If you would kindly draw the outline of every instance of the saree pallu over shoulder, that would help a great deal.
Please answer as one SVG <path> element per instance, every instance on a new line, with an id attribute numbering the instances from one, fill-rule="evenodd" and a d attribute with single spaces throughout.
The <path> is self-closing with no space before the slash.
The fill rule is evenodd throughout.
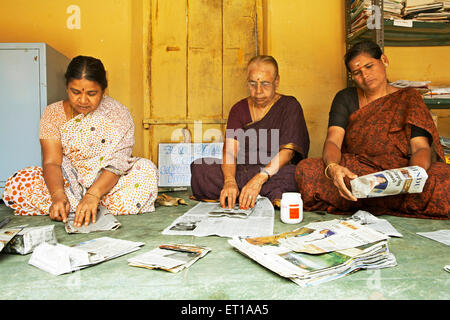
<path id="1" fill-rule="evenodd" d="M 93 112 L 86 115 L 80 114 L 66 123 L 61 128 L 61 141 L 63 148 L 63 154 L 69 161 L 71 165 L 77 169 L 78 178 L 77 179 L 85 188 L 89 188 L 95 180 L 101 169 L 108 168 L 115 173 L 121 175 L 125 174 L 133 165 L 138 159 L 131 156 L 132 149 L 134 144 L 134 126 L 130 115 L 125 107 L 110 97 L 104 97 L 99 107 Z M 66 168 L 68 172 L 71 169 Z"/>
<path id="2" fill-rule="evenodd" d="M 443 160 L 444 156 L 442 147 L 439 142 L 439 136 L 430 113 L 419 93 L 413 88 L 402 89 L 378 99 L 351 114 L 349 118 L 349 122 L 347 126 L 342 151 L 344 153 L 356 154 L 365 159 L 368 163 L 372 163 L 374 167 L 385 169 L 402 167 L 408 165 L 409 156 L 409 143 L 411 136 L 411 126 L 419 127 L 425 130 L 432 136 L 435 149 L 439 158 Z"/>

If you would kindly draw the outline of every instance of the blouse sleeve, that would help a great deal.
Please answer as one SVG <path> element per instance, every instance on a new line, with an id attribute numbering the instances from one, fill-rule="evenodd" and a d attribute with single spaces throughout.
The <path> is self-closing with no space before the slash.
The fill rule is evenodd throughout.
<path id="1" fill-rule="evenodd" d="M 352 90 L 352 88 L 347 88 L 337 93 L 333 100 L 331 108 L 329 114 L 329 118 L 328 127 L 333 126 L 338 126 L 346 129 L 348 121 L 350 114 L 359 108 L 357 97 Z"/>
<path id="2" fill-rule="evenodd" d="M 66 115 L 65 117 L 64 109 L 61 103 L 55 103 L 46 107 L 44 110 L 40 120 L 39 131 L 39 139 L 54 139 L 59 140 L 61 139 L 60 134 L 60 128 L 65 121 Z"/>

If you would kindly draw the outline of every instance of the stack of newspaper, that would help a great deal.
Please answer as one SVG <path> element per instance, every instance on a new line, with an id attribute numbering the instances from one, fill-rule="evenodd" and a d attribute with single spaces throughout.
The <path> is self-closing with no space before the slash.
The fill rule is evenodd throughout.
<path id="1" fill-rule="evenodd" d="M 209 248 L 187 244 L 164 244 L 166 245 L 161 245 L 157 248 L 129 259 L 128 260 L 130 266 L 141 267 L 151 269 L 160 269 L 175 273 L 189 267 L 199 259 L 206 255 L 210 250 Z"/>
<path id="2" fill-rule="evenodd" d="M 389 237 L 385 234 L 363 225 L 355 220 L 336 220 L 312 223 L 292 231 L 271 236 L 254 238 L 243 238 L 235 237 L 228 241 L 235 249 L 279 275 L 290 279 L 299 285 L 305 287 L 337 279 L 360 269 L 376 269 L 396 266 L 396 260 L 393 254 L 389 252 L 388 243 Z"/>
<path id="3" fill-rule="evenodd" d="M 30 264 L 54 275 L 58 275 L 75 271 L 121 256 L 140 249 L 144 243 L 118 239 L 107 237 L 102 237 L 77 244 L 71 247 L 60 244 L 53 245 L 48 243 L 43 243 L 34 249 L 34 251 L 29 261 Z"/>
<path id="4" fill-rule="evenodd" d="M 421 21 L 436 22 L 448 22 L 450 16 L 450 12 L 447 11 L 450 7 L 449 1 L 431 0 L 406 0 L 405 6 L 403 10 L 403 19 L 412 19 Z"/>

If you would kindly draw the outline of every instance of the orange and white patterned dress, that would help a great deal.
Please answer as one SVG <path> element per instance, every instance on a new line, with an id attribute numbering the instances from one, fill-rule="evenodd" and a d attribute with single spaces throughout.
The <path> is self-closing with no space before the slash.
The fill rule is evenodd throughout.
<path id="1" fill-rule="evenodd" d="M 65 192 L 70 203 L 70 211 L 73 212 L 89 187 L 94 183 L 102 170 L 109 170 L 120 176 L 116 185 L 101 199 L 101 203 L 114 215 L 135 214 L 155 211 L 154 203 L 157 197 L 158 169 L 150 160 L 131 156 L 134 141 L 134 126 L 132 118 L 127 108 L 111 97 L 105 96 L 96 110 L 86 115 L 80 114 L 72 119 L 66 119 L 62 100 L 46 107 L 41 118 L 39 132 L 39 139 L 57 139 L 61 141 L 63 152 L 62 171 L 65 184 Z M 48 215 L 51 202 L 51 198 L 44 180 L 41 167 L 34 166 L 22 169 L 12 175 L 6 183 L 3 198 L 6 205 L 12 208 L 17 215 Z"/>

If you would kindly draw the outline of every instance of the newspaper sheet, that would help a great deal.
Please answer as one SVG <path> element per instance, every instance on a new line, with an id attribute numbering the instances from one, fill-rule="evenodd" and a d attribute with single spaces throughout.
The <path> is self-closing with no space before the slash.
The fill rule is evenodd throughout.
<path id="1" fill-rule="evenodd" d="M 389 252 L 387 240 L 383 240 L 369 243 L 361 240 L 359 246 L 346 249 L 313 254 L 302 252 L 296 252 L 285 246 L 288 240 L 294 238 L 317 238 L 319 232 L 337 224 L 336 220 L 308 224 L 292 231 L 266 237 L 248 238 L 234 237 L 227 242 L 240 252 L 281 276 L 289 278 L 300 286 L 309 286 L 337 279 L 359 269 L 392 267 L 396 265 L 396 258 Z M 348 232 L 341 230 L 341 234 Z"/>
<path id="2" fill-rule="evenodd" d="M 401 168 L 386 170 L 362 176 L 354 179 L 350 181 L 352 192 L 356 198 L 364 198 L 379 197 L 399 194 L 402 193 L 421 193 L 428 177 L 426 170 L 419 166 L 410 166 Z"/>
<path id="3" fill-rule="evenodd" d="M 396 230 L 387 220 L 378 218 L 366 211 L 360 210 L 348 218 L 377 231 L 392 237 L 403 237 L 403 235 Z"/>
<path id="4" fill-rule="evenodd" d="M 422 236 L 439 242 L 450 246 L 450 229 L 442 229 L 444 230 L 440 230 L 429 232 L 417 232 L 417 234 Z"/>
<path id="5" fill-rule="evenodd" d="M 216 216 L 214 217 L 225 216 L 235 218 L 240 218 L 244 219 L 248 218 L 248 216 L 252 214 L 256 206 L 255 202 L 255 207 L 248 209 L 240 209 L 238 204 L 235 205 L 235 208 L 230 209 L 228 208 L 222 208 L 220 204 L 221 203 L 217 203 L 215 207 L 209 212 L 208 213 L 210 217 Z"/>
<path id="6" fill-rule="evenodd" d="M 30 253 L 40 244 L 45 242 L 51 244 L 56 244 L 57 242 L 55 233 L 54 229 L 54 225 L 45 225 L 47 226 L 29 227 L 25 228 L 20 231 L 7 245 L 4 249 L 4 252 L 9 253 L 16 253 L 24 255 Z"/>
<path id="7" fill-rule="evenodd" d="M 293 251 L 314 254 L 318 254 L 346 249 L 352 248 L 388 239 L 389 237 L 386 235 L 370 228 L 366 227 L 355 221 L 351 220 L 338 220 L 336 219 L 326 223 L 317 223 L 309 224 L 308 226 L 315 229 L 311 234 L 300 237 L 292 237 L 284 239 L 280 239 L 280 243 Z"/>
<path id="8" fill-rule="evenodd" d="M 19 226 L 17 227 L 12 227 L 1 229 L 0 230 L 0 251 L 2 251 L 5 246 L 22 230 L 24 226 Z"/>
<path id="9" fill-rule="evenodd" d="M 58 275 L 75 271 L 108 260 L 139 250 L 144 243 L 105 237 L 94 239 L 69 247 L 61 244 L 52 245 L 48 243 L 43 243 L 34 249 L 33 253 L 29 261 L 29 264 L 41 269 L 54 275 Z"/>
<path id="10" fill-rule="evenodd" d="M 165 235 L 189 235 L 201 237 L 215 235 L 222 237 L 245 236 L 255 237 L 273 234 L 274 218 L 274 208 L 269 199 L 265 197 L 261 197 L 257 202 L 251 215 L 244 219 L 238 219 L 231 217 L 224 216 L 212 217 L 209 213 L 217 207 L 217 203 L 203 202 L 199 203 L 188 211 L 182 216 L 178 218 L 165 229 L 161 232 Z"/>
<path id="11" fill-rule="evenodd" d="M 98 231 L 102 231 L 115 230 L 120 227 L 121 224 L 119 222 L 112 214 L 108 213 L 107 208 L 100 206 L 97 213 L 96 222 L 94 223 L 91 222 L 88 226 L 82 225 L 81 227 L 77 227 L 73 224 L 75 216 L 75 213 L 69 213 L 68 220 L 65 224 L 65 229 L 68 234 L 75 233 L 88 233 Z"/>
<path id="12" fill-rule="evenodd" d="M 189 267 L 199 259 L 207 254 L 210 250 L 209 248 L 197 246 L 189 244 L 166 244 L 152 250 L 129 259 L 128 260 L 130 266 L 141 267 L 152 269 L 160 269 L 175 273 Z"/>

